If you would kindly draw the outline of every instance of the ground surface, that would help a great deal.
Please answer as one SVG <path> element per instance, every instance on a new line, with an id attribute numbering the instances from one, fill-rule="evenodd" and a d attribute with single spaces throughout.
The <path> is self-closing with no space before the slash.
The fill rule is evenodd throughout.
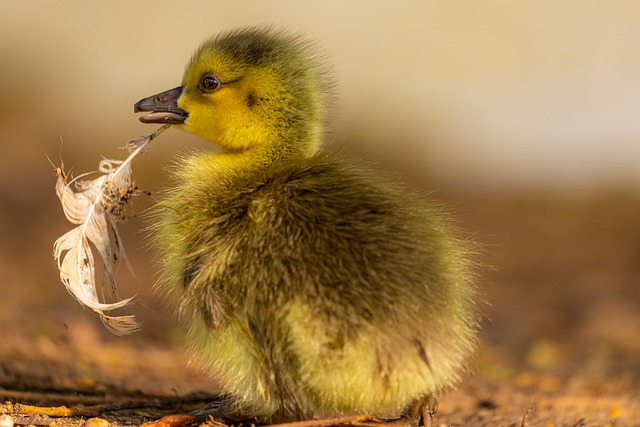
<path id="1" fill-rule="evenodd" d="M 481 260 L 486 266 L 481 284 L 490 303 L 475 375 L 444 395 L 433 425 L 504 426 L 640 426 L 640 197 L 621 192 L 594 198 L 573 199 L 540 197 L 449 200 L 463 229 L 485 245 Z M 182 350 L 182 337 L 148 285 L 153 274 L 143 249 L 128 246 L 138 280 L 125 276 L 120 288 L 124 295 L 138 294 L 137 314 L 145 322 L 143 332 L 122 339 L 108 335 L 90 312 L 83 311 L 60 286 L 50 255 L 52 241 L 67 229 L 67 224 L 43 219 L 62 214 L 49 206 L 27 216 L 0 205 L 0 270 L 3 280 L 0 299 L 0 404 L 0 412 L 11 414 L 12 423 L 24 425 L 84 425 L 86 420 L 95 416 L 117 425 L 137 425 L 166 414 L 187 411 L 212 399 L 217 387 Z M 16 404 L 50 406 L 65 405 L 76 412 L 71 417 L 54 416 Z M 86 427 L 104 426 L 93 419 Z M 3 427 L 9 420 L 0 418 Z"/>

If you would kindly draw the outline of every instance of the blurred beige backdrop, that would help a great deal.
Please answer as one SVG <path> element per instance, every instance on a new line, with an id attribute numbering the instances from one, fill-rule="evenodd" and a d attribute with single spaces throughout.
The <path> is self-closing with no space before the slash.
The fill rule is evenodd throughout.
<path id="1" fill-rule="evenodd" d="M 134 137 L 155 129 L 139 123 L 131 108 L 138 99 L 178 85 L 187 59 L 204 39 L 226 29 L 244 25 L 271 24 L 299 32 L 316 41 L 334 70 L 340 102 L 336 118 L 337 132 L 365 145 L 364 149 L 419 178 L 423 187 L 460 199 L 461 222 L 487 240 L 494 257 L 488 263 L 501 269 L 493 275 L 494 337 L 507 343 L 505 328 L 526 347 L 540 328 L 534 322 L 529 330 L 500 310 L 517 300 L 539 299 L 541 312 L 518 311 L 519 316 L 538 316 L 553 336 L 559 318 L 578 326 L 574 312 L 559 310 L 556 317 L 545 312 L 556 297 L 537 290 L 572 284 L 583 291 L 580 301 L 599 301 L 580 280 L 599 276 L 610 287 L 609 275 L 574 274 L 601 257 L 599 244 L 583 244 L 583 230 L 599 226 L 569 209 L 556 229 L 546 226 L 554 211 L 541 219 L 525 207 L 505 221 L 500 206 L 478 212 L 487 222 L 466 220 L 474 215 L 464 201 L 506 194 L 535 194 L 563 200 L 620 190 L 637 194 L 640 190 L 640 1 L 476 1 L 192 1 L 0 1 L 0 341 L 7 336 L 64 336 L 73 341 L 77 329 L 88 322 L 101 331 L 98 320 L 82 310 L 61 287 L 51 255 L 52 242 L 68 229 L 54 192 L 55 173 L 46 156 L 59 165 L 61 156 L 75 174 L 95 170 L 101 155 L 121 159 L 127 154 L 118 148 Z M 136 312 L 147 322 L 142 336 L 164 335 L 168 321 L 160 312 L 151 290 L 154 271 L 142 246 L 144 221 L 135 219 L 124 227 L 125 244 L 139 279 L 125 273 L 120 278 L 122 296 L 138 295 L 138 300 L 152 308 Z M 177 153 L 190 149 L 210 149 L 205 143 L 173 128 L 156 141 L 150 152 L 133 165 L 140 187 L 154 192 L 167 185 L 166 169 Z M 573 236 L 587 255 L 569 266 L 564 253 L 583 253 L 561 246 Z M 559 261 L 547 261 L 555 270 L 542 276 L 538 256 L 550 256 L 547 247 L 554 249 Z M 523 271 L 533 280 L 527 297 L 516 295 L 512 284 L 528 285 L 518 274 Z M 541 252 L 528 251 L 520 233 L 531 233 Z M 143 195 L 134 202 L 139 213 L 153 202 Z M 632 256 L 624 247 L 616 258 L 637 266 Z M 637 292 L 620 295 L 620 301 L 637 301 Z M 637 249 L 637 236 L 624 239 Z M 640 330 L 639 326 L 629 326 L 629 337 Z M 119 342 L 136 343 L 140 335 Z M 514 258 L 530 269 L 516 268 Z M 594 316 L 593 325 L 601 325 L 601 317 Z M 565 301 L 576 300 L 571 290 Z M 638 289 L 630 280 L 627 289 Z M 605 289 L 597 281 L 593 289 Z"/>
<path id="2" fill-rule="evenodd" d="M 133 2 L 32 1 L 4 2 L 0 5 L 0 91 L 0 138 L 3 144 L 0 185 L 19 183 L 13 190 L 4 188 L 2 202 L 32 185 L 45 185 L 50 179 L 43 154 L 58 158 L 61 137 L 64 141 L 63 156 L 80 171 L 92 167 L 98 154 L 114 155 L 113 147 L 149 129 L 138 123 L 131 110 L 134 100 L 179 84 L 185 63 L 203 39 L 222 30 L 242 25 L 273 24 L 299 32 L 316 41 L 334 67 L 343 113 L 338 115 L 363 139 L 391 145 L 396 152 L 410 151 L 412 166 L 426 168 L 439 187 L 480 191 L 500 189 L 589 190 L 614 185 L 640 185 L 640 3 L 633 1 L 356 1 L 182 2 L 153 0 Z M 164 140 L 162 149 L 175 150 L 188 138 L 175 132 L 170 141 Z"/>

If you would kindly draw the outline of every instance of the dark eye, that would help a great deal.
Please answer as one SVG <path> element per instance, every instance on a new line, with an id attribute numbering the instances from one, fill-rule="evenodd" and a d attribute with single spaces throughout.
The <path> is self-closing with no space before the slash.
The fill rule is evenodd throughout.
<path id="1" fill-rule="evenodd" d="M 200 80 L 199 86 L 202 91 L 208 93 L 214 92 L 216 90 L 220 87 L 220 83 L 218 79 L 214 76 L 210 74 L 205 74 Z"/>

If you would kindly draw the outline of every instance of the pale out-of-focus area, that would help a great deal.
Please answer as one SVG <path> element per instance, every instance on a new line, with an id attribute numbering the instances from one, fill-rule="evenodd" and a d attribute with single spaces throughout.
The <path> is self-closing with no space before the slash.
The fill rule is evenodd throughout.
<path id="1" fill-rule="evenodd" d="M 152 288 L 156 278 L 150 249 L 145 246 L 145 211 L 154 204 L 153 195 L 170 183 L 166 171 L 180 152 L 211 149 L 204 141 L 171 128 L 132 167 L 139 186 L 153 196 L 140 195 L 133 203 L 139 215 L 123 226 L 123 239 L 135 274 L 122 269 L 118 280 L 123 298 L 137 294 L 134 312 L 144 323 L 143 332 L 122 339 L 108 335 L 92 312 L 83 310 L 61 286 L 51 252 L 54 240 L 69 229 L 54 192 L 55 168 L 62 160 L 74 175 L 95 170 L 101 157 L 126 158 L 121 148 L 128 140 L 156 129 L 138 122 L 132 104 L 139 99 L 179 85 L 186 62 L 203 39 L 236 26 L 272 24 L 299 33 L 316 42 L 333 74 L 337 101 L 333 122 L 334 135 L 395 170 L 450 210 L 462 231 L 480 243 L 480 284 L 489 302 L 477 370 L 480 378 L 505 378 L 522 391 L 535 386 L 553 393 L 565 385 L 561 379 L 583 372 L 600 379 L 599 391 L 610 378 L 623 378 L 625 387 L 640 382 L 640 42 L 640 3 L 633 1 L 348 1 L 193 1 L 84 2 L 63 0 L 1 2 L 0 9 L 0 360 L 0 385 L 32 378 L 32 362 L 49 360 L 58 370 L 37 375 L 66 386 L 127 385 L 158 350 L 175 355 L 146 377 L 145 386 L 161 394 L 210 387 L 197 368 L 186 368 L 181 332 Z M 104 374 L 105 363 L 128 369 L 121 377 Z M 487 394 L 498 407 L 510 400 Z M 534 373 L 554 374 L 538 384 Z"/>

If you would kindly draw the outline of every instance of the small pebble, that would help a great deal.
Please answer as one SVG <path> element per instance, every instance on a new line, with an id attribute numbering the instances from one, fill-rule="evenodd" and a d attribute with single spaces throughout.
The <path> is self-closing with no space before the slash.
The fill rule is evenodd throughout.
<path id="1" fill-rule="evenodd" d="M 109 427 L 110 423 L 106 420 L 99 418 L 91 418 L 85 421 L 85 427 Z"/>
<path id="2" fill-rule="evenodd" d="M 12 417 L 9 415 L 5 415 L 7 414 L 3 415 L 0 415 L 0 427 L 12 427 L 14 426 L 14 422 Z"/>

